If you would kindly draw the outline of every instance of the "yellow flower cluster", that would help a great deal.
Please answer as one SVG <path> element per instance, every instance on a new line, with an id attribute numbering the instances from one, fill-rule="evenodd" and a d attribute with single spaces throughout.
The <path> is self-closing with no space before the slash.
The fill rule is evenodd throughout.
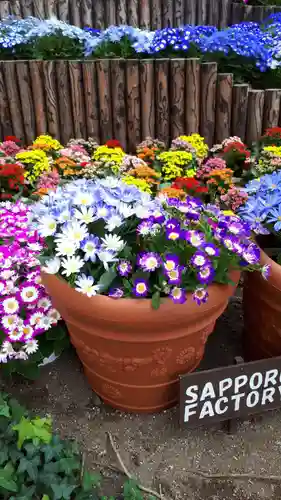
<path id="1" fill-rule="evenodd" d="M 188 169 L 192 161 L 193 157 L 190 152 L 182 151 L 167 151 L 162 153 L 157 156 L 162 165 L 163 179 L 166 181 L 172 180 L 178 177 L 182 177 L 184 175 L 188 175 L 187 172 L 194 169 Z"/>
<path id="2" fill-rule="evenodd" d="M 263 149 L 264 152 L 266 152 L 270 153 L 275 156 L 281 157 L 281 146 L 265 146 Z"/>
<path id="3" fill-rule="evenodd" d="M 119 170 L 125 155 L 124 151 L 120 148 L 111 148 L 107 146 L 103 145 L 97 148 L 94 152 L 92 157 L 94 161 L 98 161 L 100 162 L 107 163 L 109 162 L 114 164 L 112 166 L 111 164 L 112 171 L 116 174 L 117 174 Z"/>
<path id="4" fill-rule="evenodd" d="M 144 192 L 146 192 L 150 194 L 152 193 L 150 186 L 146 180 L 145 179 L 137 178 L 127 175 L 122 178 L 123 182 L 124 182 L 129 185 L 134 185 L 139 189 Z"/>
<path id="5" fill-rule="evenodd" d="M 204 140 L 204 138 L 198 134 L 195 133 L 189 136 L 180 136 L 179 139 L 189 143 L 195 150 L 196 152 L 196 156 L 201 160 L 205 158 L 207 156 L 208 152 L 208 147 Z"/>
<path id="6" fill-rule="evenodd" d="M 32 149 L 42 149 L 43 151 L 47 151 L 47 152 L 52 150 L 57 151 L 61 149 L 63 149 L 63 147 L 58 140 L 52 138 L 51 136 L 47 135 L 41 135 L 36 138 L 37 139 L 33 142 Z"/>
<path id="7" fill-rule="evenodd" d="M 20 152 L 16 154 L 15 158 L 23 164 L 27 164 L 27 168 L 25 171 L 25 176 L 30 183 L 32 183 L 44 172 L 50 170 L 50 166 L 48 158 L 45 152 L 39 149 L 24 152 Z"/>

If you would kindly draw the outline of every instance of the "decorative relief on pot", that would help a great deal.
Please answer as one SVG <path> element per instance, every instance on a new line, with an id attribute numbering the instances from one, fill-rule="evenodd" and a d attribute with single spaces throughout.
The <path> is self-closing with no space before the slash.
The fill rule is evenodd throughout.
<path id="1" fill-rule="evenodd" d="M 122 395 L 120 391 L 113 386 L 107 383 L 104 383 L 102 386 L 102 390 L 104 394 L 113 399 L 121 399 L 122 397 Z"/>
<path id="2" fill-rule="evenodd" d="M 183 365 L 189 363 L 192 359 L 196 358 L 196 350 L 194 347 L 190 346 L 191 347 L 186 348 L 180 352 L 176 359 L 176 363 L 180 365 Z"/>
<path id="3" fill-rule="evenodd" d="M 151 377 L 159 377 L 163 376 L 167 374 L 167 367 L 163 365 L 157 365 L 151 372 Z"/>

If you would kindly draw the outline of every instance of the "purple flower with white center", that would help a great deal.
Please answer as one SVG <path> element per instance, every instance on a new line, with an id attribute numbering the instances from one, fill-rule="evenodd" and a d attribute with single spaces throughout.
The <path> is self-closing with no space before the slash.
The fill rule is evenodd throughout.
<path id="1" fill-rule="evenodd" d="M 171 254 L 167 254 L 164 259 L 163 266 L 166 272 L 172 271 L 175 269 L 179 266 L 179 258 L 177 255 Z"/>
<path id="2" fill-rule="evenodd" d="M 117 287 L 118 288 L 114 288 L 109 291 L 108 296 L 112 298 L 119 299 L 117 298 L 122 298 L 124 294 L 123 290 L 122 289 Z"/>
<path id="3" fill-rule="evenodd" d="M 168 279 L 168 283 L 174 285 L 180 285 L 182 280 L 182 272 L 183 268 L 179 268 L 179 267 L 167 272 L 166 273 Z"/>
<path id="4" fill-rule="evenodd" d="M 241 236 L 245 234 L 245 228 L 243 223 L 238 220 L 234 221 L 231 221 L 228 225 L 228 231 L 233 234 L 239 236 Z"/>
<path id="5" fill-rule="evenodd" d="M 166 200 L 166 202 L 168 206 L 177 208 L 179 206 L 180 202 L 181 201 L 177 198 L 170 198 Z"/>
<path id="6" fill-rule="evenodd" d="M 166 229 L 170 230 L 171 229 L 179 229 L 180 225 L 180 222 L 176 219 L 169 219 L 166 223 Z"/>
<path id="7" fill-rule="evenodd" d="M 138 256 L 137 257 L 137 262 L 140 267 L 145 271 L 150 272 L 154 271 L 161 265 L 162 261 L 160 257 L 157 253 L 153 252 L 149 252 L 145 253 L 144 252 Z"/>
<path id="8" fill-rule="evenodd" d="M 204 252 L 200 251 L 196 251 L 192 257 L 191 256 L 190 263 L 191 265 L 197 267 L 202 267 L 209 263 L 209 259 L 208 257 Z"/>
<path id="9" fill-rule="evenodd" d="M 220 253 L 220 249 L 215 245 L 212 243 L 204 243 L 202 247 L 206 253 L 207 254 L 211 257 L 218 257 Z"/>
<path id="10" fill-rule="evenodd" d="M 118 271 L 120 275 L 124 277 L 128 276 L 131 272 L 132 270 L 132 266 L 130 262 L 126 260 L 121 260 L 118 265 L 117 268 Z"/>
<path id="11" fill-rule="evenodd" d="M 176 227 L 178 228 L 170 229 L 166 229 L 166 238 L 169 240 L 174 241 L 180 238 L 181 232 L 180 226 Z"/>
<path id="12" fill-rule="evenodd" d="M 196 301 L 197 304 L 200 305 L 208 300 L 208 296 L 209 296 L 207 289 L 206 289 L 202 287 L 197 287 L 199 288 L 196 288 L 192 295 L 193 296 L 193 300 Z"/>
<path id="13" fill-rule="evenodd" d="M 91 235 L 85 239 L 81 242 L 81 248 L 85 253 L 84 258 L 85 262 L 89 260 L 94 263 L 96 260 L 97 254 L 100 248 L 100 242 L 99 238 L 92 235 Z"/>
<path id="14" fill-rule="evenodd" d="M 269 278 L 270 274 L 271 266 L 269 264 L 265 264 L 262 268 L 261 271 L 262 277 L 267 280 Z"/>
<path id="15" fill-rule="evenodd" d="M 234 251 L 234 245 L 237 240 L 236 238 L 230 235 L 222 238 L 222 242 L 225 247 L 226 248 L 230 251 Z"/>
<path id="16" fill-rule="evenodd" d="M 252 265 L 258 264 L 260 260 L 260 249 L 256 244 L 252 243 L 249 245 L 244 250 L 242 256 L 245 261 Z"/>
<path id="17" fill-rule="evenodd" d="M 203 284 L 208 284 L 212 282 L 215 274 L 214 269 L 210 266 L 204 266 L 203 268 L 202 266 L 197 274 L 198 280 Z"/>
<path id="18" fill-rule="evenodd" d="M 146 280 L 139 278 L 141 279 L 136 279 L 134 280 L 133 293 L 138 297 L 145 297 L 148 293 L 148 285 Z"/>
<path id="19" fill-rule="evenodd" d="M 187 231 L 186 238 L 190 243 L 190 244 L 196 248 L 200 247 L 205 241 L 205 235 L 201 232 L 194 230 Z"/>
<path id="20" fill-rule="evenodd" d="M 138 226 L 136 232 L 142 236 L 143 236 L 151 234 L 153 231 L 153 225 L 154 225 L 152 220 L 148 219 L 141 222 Z"/>
<path id="21" fill-rule="evenodd" d="M 187 299 L 185 291 L 182 288 L 178 287 L 174 287 L 170 292 L 170 298 L 172 299 L 175 304 L 181 304 L 185 303 Z"/>

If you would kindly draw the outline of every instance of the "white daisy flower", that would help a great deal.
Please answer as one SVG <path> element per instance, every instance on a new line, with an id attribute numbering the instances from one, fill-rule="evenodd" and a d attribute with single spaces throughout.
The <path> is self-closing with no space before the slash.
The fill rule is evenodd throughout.
<path id="1" fill-rule="evenodd" d="M 3 327 L 7 329 L 13 329 L 18 325 L 18 321 L 19 317 L 18 318 L 17 314 L 9 314 L 5 316 L 4 316 L 1 320 Z"/>
<path id="2" fill-rule="evenodd" d="M 44 329 L 46 331 L 50 329 L 52 325 L 52 323 L 51 319 L 47 316 L 43 316 L 40 320 L 38 324 L 38 327 Z"/>
<path id="3" fill-rule="evenodd" d="M 121 239 L 118 235 L 112 234 L 106 234 L 104 238 L 100 239 L 102 240 L 104 249 L 108 251 L 117 252 L 121 251 L 125 246 L 125 241 Z"/>
<path id="4" fill-rule="evenodd" d="M 29 355 L 35 353 L 38 349 L 38 341 L 34 339 L 30 340 L 29 340 L 25 343 L 24 348 L 25 352 Z"/>
<path id="5" fill-rule="evenodd" d="M 94 221 L 94 212 L 93 208 L 84 206 L 79 207 L 81 208 L 75 210 L 74 215 L 76 218 L 77 219 L 86 224 L 89 224 Z"/>
<path id="6" fill-rule="evenodd" d="M 30 325 L 23 325 L 20 329 L 21 332 L 24 336 L 24 340 L 27 340 L 32 338 L 34 330 L 32 326 Z"/>
<path id="7" fill-rule="evenodd" d="M 44 297 L 40 299 L 39 300 L 37 304 L 38 304 L 38 308 L 42 308 L 45 310 L 51 309 L 49 308 L 52 307 L 52 304 L 50 299 L 46 297 Z"/>
<path id="8" fill-rule="evenodd" d="M 78 247 L 77 243 L 66 238 L 64 239 L 59 240 L 56 246 L 56 254 L 59 256 L 73 256 L 78 248 Z"/>
<path id="9" fill-rule="evenodd" d="M 107 230 L 111 232 L 116 228 L 121 226 L 124 221 L 123 220 L 121 216 L 117 214 L 113 214 L 108 220 L 106 226 L 105 226 Z"/>
<path id="10" fill-rule="evenodd" d="M 8 341 L 4 341 L 2 345 L 2 347 L 1 352 L 5 355 L 9 357 L 9 358 L 13 356 L 15 352 L 13 347 L 12 343 Z"/>
<path id="11" fill-rule="evenodd" d="M 86 276 L 85 274 L 81 274 L 75 282 L 76 287 L 75 289 L 79 292 L 85 294 L 89 297 L 91 297 L 97 294 L 99 290 L 100 287 L 98 285 L 94 285 L 94 278 L 91 276 Z"/>
<path id="12" fill-rule="evenodd" d="M 45 261 L 44 265 L 42 268 L 43 271 L 48 274 L 57 274 L 59 271 L 61 263 L 59 258 L 58 257 L 54 257 L 50 259 L 46 261 Z"/>
<path id="13" fill-rule="evenodd" d="M 47 313 L 48 319 L 49 317 L 52 323 L 52 324 L 56 324 L 61 318 L 61 316 L 59 312 L 54 308 L 51 308 Z"/>
<path id="14" fill-rule="evenodd" d="M 21 350 L 17 352 L 15 352 L 14 359 L 20 360 L 24 360 L 24 361 L 28 359 L 28 357 L 27 353 L 22 350 Z"/>
<path id="15" fill-rule="evenodd" d="M 79 206 L 90 206 L 94 201 L 92 194 L 87 192 L 79 191 L 76 193 L 74 197 L 73 204 Z"/>
<path id="16" fill-rule="evenodd" d="M 73 257 L 67 257 L 63 259 L 62 258 L 61 265 L 63 268 L 62 274 L 66 275 L 68 277 L 72 274 L 79 272 L 82 267 L 83 267 L 84 263 L 84 261 L 79 257 L 71 256 Z"/>
<path id="17" fill-rule="evenodd" d="M 15 276 L 15 271 L 11 270 L 12 269 L 8 269 L 3 271 L 0 273 L 0 278 L 4 280 L 8 280 Z"/>
<path id="18" fill-rule="evenodd" d="M 20 296 L 24 303 L 32 303 L 37 300 L 39 296 L 39 292 L 37 288 L 33 286 L 24 286 L 20 291 Z"/>
<path id="19" fill-rule="evenodd" d="M 41 312 L 36 312 L 32 314 L 29 319 L 30 324 L 36 328 L 34 329 L 38 328 L 39 323 L 40 321 L 44 316 L 45 315 Z"/>
<path id="20" fill-rule="evenodd" d="M 101 260 L 105 269 L 108 270 L 109 268 L 109 263 L 115 262 L 119 259 L 116 258 L 116 253 L 106 249 L 98 251 L 98 256 L 100 260 Z"/>
<path id="21" fill-rule="evenodd" d="M 39 234 L 43 237 L 46 237 L 54 235 L 56 231 L 57 227 L 57 224 L 56 219 L 50 216 L 43 216 L 40 220 L 40 222 L 38 230 Z"/>
<path id="22" fill-rule="evenodd" d="M 123 202 L 119 202 L 121 203 L 118 206 L 118 210 L 122 215 L 124 218 L 128 218 L 132 216 L 135 212 L 134 208 L 130 205 Z"/>
<path id="23" fill-rule="evenodd" d="M 14 314 L 19 311 L 20 305 L 19 307 L 19 303 L 17 299 L 13 297 L 9 297 L 11 298 L 4 299 L 3 303 L 2 301 L 2 306 L 5 313 L 8 314 Z"/>
<path id="24" fill-rule="evenodd" d="M 79 243 L 78 244 L 88 236 L 88 231 L 86 226 L 77 221 L 74 221 L 70 223 L 64 228 L 63 229 L 62 234 L 63 235 L 58 238 L 63 239 L 65 238 L 70 240 L 75 243 Z"/>

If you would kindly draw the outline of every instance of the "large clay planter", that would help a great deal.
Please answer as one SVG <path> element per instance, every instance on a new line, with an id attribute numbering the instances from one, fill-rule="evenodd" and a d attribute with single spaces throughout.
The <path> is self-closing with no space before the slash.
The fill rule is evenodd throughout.
<path id="1" fill-rule="evenodd" d="M 247 359 L 252 360 L 267 358 L 281 355 L 281 266 L 275 262 L 261 250 L 261 265 L 268 264 L 271 266 L 270 276 L 266 281 L 259 272 L 249 273 L 245 273 L 243 293 L 244 324 L 245 330 L 244 340 L 245 342 L 245 352 Z"/>
<path id="2" fill-rule="evenodd" d="M 213 330 L 216 321 L 227 306 L 228 299 L 233 293 L 236 286 L 224 285 L 213 285 L 209 287 L 209 301 L 199 306 L 189 297 L 185 305 L 176 305 L 167 298 L 158 310 L 152 310 L 150 299 L 114 299 L 103 296 L 88 297 L 74 290 L 63 280 L 51 275 L 42 274 L 43 282 L 52 299 L 54 305 L 61 314 L 67 324 L 71 339 L 83 364 L 86 375 L 94 391 L 108 404 L 119 409 L 134 412 L 153 412 L 162 410 L 176 404 L 179 396 L 179 374 L 193 371 L 201 361 L 208 336 Z M 237 286 L 240 276 L 240 272 L 232 272 L 231 278 Z"/>

